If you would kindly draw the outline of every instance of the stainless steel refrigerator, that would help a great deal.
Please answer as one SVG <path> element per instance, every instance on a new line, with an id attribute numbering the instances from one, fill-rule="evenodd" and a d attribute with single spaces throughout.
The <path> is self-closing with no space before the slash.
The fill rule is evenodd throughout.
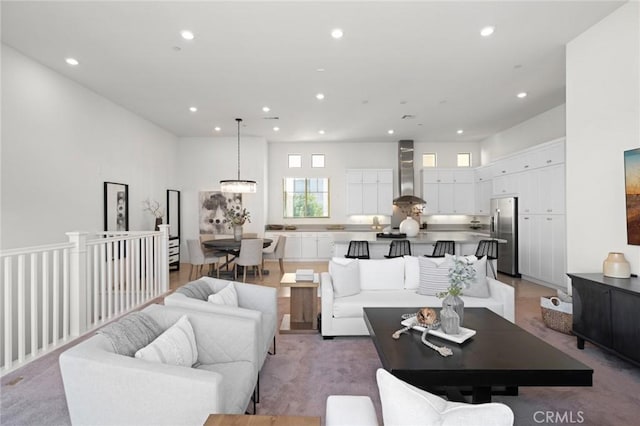
<path id="1" fill-rule="evenodd" d="M 506 240 L 506 243 L 500 243 L 498 251 L 497 268 L 498 271 L 516 277 L 521 276 L 518 272 L 518 232 L 517 221 L 518 217 L 517 204 L 518 206 L 517 197 L 510 197 L 506 198 L 497 198 L 491 199 L 491 216 L 490 227 L 491 237 Z"/>

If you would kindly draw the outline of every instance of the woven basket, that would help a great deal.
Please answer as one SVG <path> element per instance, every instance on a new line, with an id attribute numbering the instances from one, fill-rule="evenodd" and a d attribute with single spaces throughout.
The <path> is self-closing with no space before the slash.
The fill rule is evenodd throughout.
<path id="1" fill-rule="evenodd" d="M 557 297 L 552 297 L 550 298 L 541 298 L 541 310 L 543 322 L 547 327 L 565 334 L 571 334 L 573 317 L 571 310 L 572 306 L 568 303 L 560 301 Z"/>

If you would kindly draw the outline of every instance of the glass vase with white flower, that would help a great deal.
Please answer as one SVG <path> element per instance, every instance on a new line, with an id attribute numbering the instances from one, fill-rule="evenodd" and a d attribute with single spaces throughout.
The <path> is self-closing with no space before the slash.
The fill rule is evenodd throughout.
<path id="1" fill-rule="evenodd" d="M 241 211 L 239 207 L 236 209 L 230 209 L 225 212 L 225 218 L 229 227 L 233 229 L 234 237 L 235 241 L 240 241 L 242 237 L 243 229 L 243 225 L 247 222 L 251 223 L 250 217 L 250 213 L 244 207 Z"/>
<path id="2" fill-rule="evenodd" d="M 443 307 L 450 305 L 459 317 L 459 325 L 463 325 L 464 307 L 464 302 L 460 295 L 462 295 L 464 289 L 468 289 L 475 278 L 476 274 L 476 270 L 469 260 L 464 257 L 453 256 L 454 265 L 448 270 L 449 286 L 446 291 L 437 294 L 438 298 L 443 298 Z"/>

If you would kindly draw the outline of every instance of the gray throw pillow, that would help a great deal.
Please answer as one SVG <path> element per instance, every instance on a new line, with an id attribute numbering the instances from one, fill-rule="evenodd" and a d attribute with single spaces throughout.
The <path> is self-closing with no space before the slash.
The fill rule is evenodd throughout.
<path id="1" fill-rule="evenodd" d="M 107 325 L 96 332 L 106 337 L 110 341 L 115 352 L 119 354 L 133 357 L 137 350 L 146 346 L 158 337 L 164 331 L 158 323 L 150 316 L 143 312 L 134 312 L 127 315 L 113 323 Z"/>
<path id="2" fill-rule="evenodd" d="M 174 292 L 183 294 L 188 297 L 206 301 L 210 295 L 214 293 L 210 286 L 206 281 L 202 280 L 198 280 L 185 284 Z"/>

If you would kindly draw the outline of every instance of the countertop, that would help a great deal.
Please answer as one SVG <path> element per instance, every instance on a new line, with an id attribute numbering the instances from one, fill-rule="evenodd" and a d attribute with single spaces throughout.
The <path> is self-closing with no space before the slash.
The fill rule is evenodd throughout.
<path id="1" fill-rule="evenodd" d="M 461 244 L 478 244 L 479 240 L 489 239 L 489 233 L 457 231 L 422 231 L 415 237 L 411 237 L 405 238 L 413 244 L 434 244 L 439 240 L 451 240 Z M 339 244 L 347 244 L 352 240 L 365 240 L 372 244 L 389 245 L 393 238 L 377 238 L 374 232 L 369 234 L 354 232 L 346 232 L 339 234 L 335 234 L 334 243 Z M 506 243 L 506 240 L 498 239 L 498 243 Z"/>

